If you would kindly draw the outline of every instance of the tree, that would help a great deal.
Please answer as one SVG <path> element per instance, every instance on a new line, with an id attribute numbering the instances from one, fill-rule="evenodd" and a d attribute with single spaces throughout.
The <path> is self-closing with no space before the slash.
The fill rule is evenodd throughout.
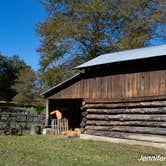
<path id="1" fill-rule="evenodd" d="M 36 87 L 35 80 L 36 82 L 36 76 L 32 69 L 30 67 L 26 67 L 19 71 L 19 73 L 17 75 L 17 80 L 16 78 L 15 83 L 12 87 L 17 93 L 15 97 L 14 96 L 13 100 L 19 103 L 28 104 L 33 104 L 35 99 Z"/>
<path id="2" fill-rule="evenodd" d="M 26 66 L 24 62 L 21 60 L 20 60 L 18 56 L 8 57 L 6 57 L 2 55 L 0 55 L 0 100 L 4 100 L 9 101 L 16 95 L 16 91 L 11 88 L 12 84 L 13 85 L 16 78 L 16 75 L 20 69 Z"/>
<path id="3" fill-rule="evenodd" d="M 45 6 L 48 13 L 48 18 L 43 22 L 37 24 L 37 32 L 41 37 L 41 45 L 38 50 L 41 54 L 40 63 L 41 67 L 40 69 L 42 81 L 45 86 L 52 86 L 52 84 L 61 81 L 73 73 L 68 72 L 73 66 L 104 53 L 115 51 L 139 47 L 150 44 L 150 42 L 154 37 L 164 41 L 164 32 L 161 31 L 165 28 L 164 24 L 165 10 L 166 5 L 164 0 L 125 0 L 59 0 L 42 0 L 42 2 Z"/>

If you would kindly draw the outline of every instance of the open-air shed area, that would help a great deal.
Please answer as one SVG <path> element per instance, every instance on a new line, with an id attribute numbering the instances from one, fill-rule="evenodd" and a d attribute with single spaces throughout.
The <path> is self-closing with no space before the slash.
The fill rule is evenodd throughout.
<path id="1" fill-rule="evenodd" d="M 44 96 L 47 102 L 46 111 L 46 126 L 51 125 L 51 117 L 50 113 L 54 110 L 59 110 L 62 114 L 64 118 L 68 119 L 69 127 L 70 129 L 81 128 L 81 135 L 91 135 L 130 139 L 141 140 L 146 140 L 160 142 L 165 142 L 166 138 L 166 45 L 150 47 L 130 50 L 101 55 L 75 68 L 75 70 L 81 70 L 80 74 L 76 75 L 43 93 Z"/>

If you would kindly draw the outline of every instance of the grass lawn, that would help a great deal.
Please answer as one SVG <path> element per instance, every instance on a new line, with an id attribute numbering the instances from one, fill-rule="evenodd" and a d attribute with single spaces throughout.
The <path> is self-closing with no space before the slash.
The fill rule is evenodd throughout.
<path id="1" fill-rule="evenodd" d="M 24 166 L 28 165 L 37 166 L 56 166 L 60 165 L 69 166 L 74 165 L 79 166 L 83 165 L 98 166 L 125 166 L 132 165 L 130 166 L 145 165 L 155 165 L 153 166 L 160 165 L 166 165 L 166 161 L 138 161 L 138 158 L 142 155 L 161 155 L 166 156 L 166 151 L 162 149 L 153 148 L 149 147 L 138 146 L 134 146 L 119 144 L 114 144 L 106 142 L 89 141 L 81 140 L 77 138 L 73 139 L 63 138 L 58 138 L 54 136 L 0 136 L 0 166 L 17 166 L 21 165 Z"/>

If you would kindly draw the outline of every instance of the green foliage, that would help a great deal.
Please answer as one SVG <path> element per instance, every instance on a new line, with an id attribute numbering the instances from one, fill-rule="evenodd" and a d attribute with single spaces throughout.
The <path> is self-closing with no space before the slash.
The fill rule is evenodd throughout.
<path id="1" fill-rule="evenodd" d="M 16 94 L 13 99 L 15 101 L 19 104 L 21 104 L 34 105 L 34 109 L 37 113 L 41 113 L 42 112 L 44 107 L 43 106 L 43 99 L 40 95 L 41 91 L 41 85 L 38 77 L 40 77 L 28 66 L 27 66 L 23 68 L 18 72 L 17 77 L 15 80 L 15 82 L 12 87 L 12 89 L 16 91 Z"/>
<path id="2" fill-rule="evenodd" d="M 53 67 L 49 67 L 43 71 L 41 68 L 40 73 L 40 78 L 42 78 L 42 83 L 46 86 L 42 88 L 46 88 L 52 86 L 53 86 L 58 83 L 65 79 L 70 77 L 75 74 L 75 71 L 73 70 L 71 70 L 71 68 L 76 66 L 78 63 L 79 62 L 77 58 L 74 59 L 76 60 L 65 62 L 64 63 Z"/>
<path id="3" fill-rule="evenodd" d="M 39 114 L 46 113 L 44 112 L 43 112 L 45 108 L 45 106 L 41 105 L 36 105 L 35 108 L 35 112 Z"/>
<path id="4" fill-rule="evenodd" d="M 17 93 L 15 97 L 14 96 L 13 100 L 19 103 L 29 104 L 33 104 L 36 91 L 35 92 L 36 85 L 35 87 L 36 76 L 32 69 L 30 67 L 26 67 L 19 71 L 19 73 L 17 75 L 17 80 L 16 78 L 15 83 L 12 87 Z"/>
<path id="5" fill-rule="evenodd" d="M 0 56 L 0 100 L 10 101 L 13 100 L 17 102 L 19 103 L 17 104 L 31 104 L 36 105 L 39 107 L 41 107 L 37 105 L 42 105 L 43 102 L 41 97 L 40 96 L 40 91 L 41 87 L 40 84 L 39 79 L 34 71 L 17 56 L 8 57 L 1 55 Z M 42 110 L 37 109 L 36 108 L 37 112 L 41 112 Z"/>
<path id="6" fill-rule="evenodd" d="M 37 32 L 41 37 L 41 45 L 38 50 L 41 54 L 40 63 L 41 67 L 40 71 L 41 75 L 41 79 L 45 87 L 51 86 L 54 84 L 75 73 L 70 69 L 75 65 L 79 64 L 87 60 L 95 57 L 103 53 L 139 47 L 149 44 L 150 41 L 153 37 L 163 39 L 165 38 L 162 26 L 165 22 L 165 8 L 166 6 L 163 0 L 124 0 L 83 0 L 42 0 L 42 2 L 45 6 L 48 13 L 48 18 L 43 22 L 37 23 Z"/>
<path id="7" fill-rule="evenodd" d="M 6 57 L 2 55 L 0 55 L 0 100 L 5 100 L 9 101 L 16 95 L 16 91 L 11 88 L 11 87 L 14 83 L 15 80 L 17 76 L 18 71 L 26 66 L 24 62 L 21 60 L 20 60 L 18 56 L 8 57 Z"/>

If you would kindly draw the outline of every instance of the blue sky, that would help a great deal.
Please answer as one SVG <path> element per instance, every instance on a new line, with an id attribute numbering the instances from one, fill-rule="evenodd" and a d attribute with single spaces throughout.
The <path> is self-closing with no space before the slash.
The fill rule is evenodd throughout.
<path id="1" fill-rule="evenodd" d="M 19 55 L 20 58 L 24 60 L 27 64 L 32 66 L 35 71 L 39 68 L 39 53 L 36 52 L 36 50 L 39 46 L 39 36 L 36 34 L 35 29 L 35 25 L 37 22 L 45 20 L 47 12 L 46 14 L 44 7 L 44 6 L 39 3 L 39 0 L 1 0 L 0 3 L 0 50 L 1 54 L 9 56 L 15 55 Z"/>

